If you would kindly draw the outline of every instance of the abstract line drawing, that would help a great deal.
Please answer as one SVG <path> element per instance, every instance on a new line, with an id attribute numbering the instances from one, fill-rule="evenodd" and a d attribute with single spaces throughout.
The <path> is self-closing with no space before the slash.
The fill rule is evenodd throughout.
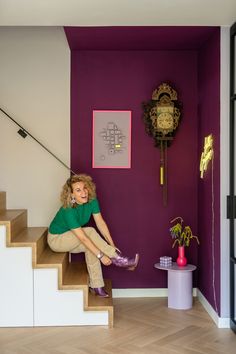
<path id="1" fill-rule="evenodd" d="M 108 154 L 122 153 L 124 151 L 125 147 L 124 141 L 126 137 L 122 134 L 122 132 L 114 122 L 109 122 L 107 125 L 100 134 L 101 138 L 102 138 L 106 145 L 108 150 Z"/>
<path id="2" fill-rule="evenodd" d="M 93 151 L 92 162 L 93 168 L 131 168 L 131 111 L 113 111 L 107 110 L 101 111 L 93 111 Z"/>

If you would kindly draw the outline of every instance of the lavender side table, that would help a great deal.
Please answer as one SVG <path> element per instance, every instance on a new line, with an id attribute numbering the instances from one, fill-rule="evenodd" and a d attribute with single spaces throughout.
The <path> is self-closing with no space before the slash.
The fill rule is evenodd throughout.
<path id="1" fill-rule="evenodd" d="M 161 270 L 166 270 L 168 273 L 168 307 L 175 309 L 190 309 L 192 306 L 192 297 L 193 299 L 192 290 L 192 273 L 196 268 L 196 266 L 189 264 L 183 267 L 179 267 L 176 263 L 172 263 L 172 266 L 166 267 L 160 266 L 160 263 L 155 263 L 154 267 Z"/>

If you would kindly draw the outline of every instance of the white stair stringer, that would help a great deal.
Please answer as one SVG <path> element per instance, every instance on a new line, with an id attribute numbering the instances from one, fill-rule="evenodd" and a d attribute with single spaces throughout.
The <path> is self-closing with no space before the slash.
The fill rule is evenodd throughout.
<path id="1" fill-rule="evenodd" d="M 34 320 L 35 326 L 54 326 L 87 325 L 108 325 L 108 311 L 84 311 L 83 304 L 83 290 L 58 290 L 58 269 L 51 269 L 46 268 L 42 269 L 34 269 Z"/>
<path id="2" fill-rule="evenodd" d="M 31 247 L 6 247 L 6 227 L 0 225 L 0 327 L 30 327 L 34 325 L 33 320 L 33 280 L 32 257 L 32 251 Z"/>
<path id="3" fill-rule="evenodd" d="M 6 226 L 0 226 L 0 327 L 17 327 L 50 326 L 93 325 L 109 325 L 109 320 L 108 311 L 85 311 L 84 308 L 83 290 L 58 290 L 58 269 L 50 268 L 32 269 L 32 247 L 6 247 Z"/>

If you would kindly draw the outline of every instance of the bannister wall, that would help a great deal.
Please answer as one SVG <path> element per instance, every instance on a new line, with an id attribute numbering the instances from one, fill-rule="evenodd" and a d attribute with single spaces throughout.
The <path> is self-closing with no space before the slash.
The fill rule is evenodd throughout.
<path id="1" fill-rule="evenodd" d="M 68 165 L 70 165 L 70 53 L 63 29 L 58 27 L 51 28 L 47 27 L 0 27 L 0 106 L 49 149 Z M 62 185 L 69 174 L 68 170 L 63 166 L 29 137 L 24 139 L 17 134 L 19 128 L 0 112 L 0 190 L 7 191 L 7 203 L 9 208 L 28 208 L 29 226 L 47 226 L 51 218 L 59 205 L 59 194 Z"/>

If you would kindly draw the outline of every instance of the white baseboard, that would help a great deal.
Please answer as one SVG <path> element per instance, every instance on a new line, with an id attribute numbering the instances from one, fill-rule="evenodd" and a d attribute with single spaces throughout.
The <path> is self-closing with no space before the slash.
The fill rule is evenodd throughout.
<path id="1" fill-rule="evenodd" d="M 136 288 L 138 289 L 113 289 L 112 292 L 113 298 L 119 298 L 138 297 L 167 297 L 168 295 L 168 289 L 166 288 L 144 288 L 146 289 L 140 288 Z M 193 296 L 196 296 L 197 294 L 197 290 L 195 287 L 193 290 Z"/>
<path id="2" fill-rule="evenodd" d="M 137 288 L 135 289 L 113 289 L 112 292 L 113 298 L 125 298 L 134 297 L 132 298 L 139 297 L 166 297 L 168 296 L 168 292 L 167 288 L 144 288 L 146 289 L 141 288 Z"/>
<path id="3" fill-rule="evenodd" d="M 220 328 L 230 328 L 230 319 L 228 318 L 223 318 L 218 316 L 218 315 L 211 305 L 204 296 L 198 288 L 197 290 L 197 296 L 200 302 L 205 309 L 213 320 L 219 329 Z"/>

